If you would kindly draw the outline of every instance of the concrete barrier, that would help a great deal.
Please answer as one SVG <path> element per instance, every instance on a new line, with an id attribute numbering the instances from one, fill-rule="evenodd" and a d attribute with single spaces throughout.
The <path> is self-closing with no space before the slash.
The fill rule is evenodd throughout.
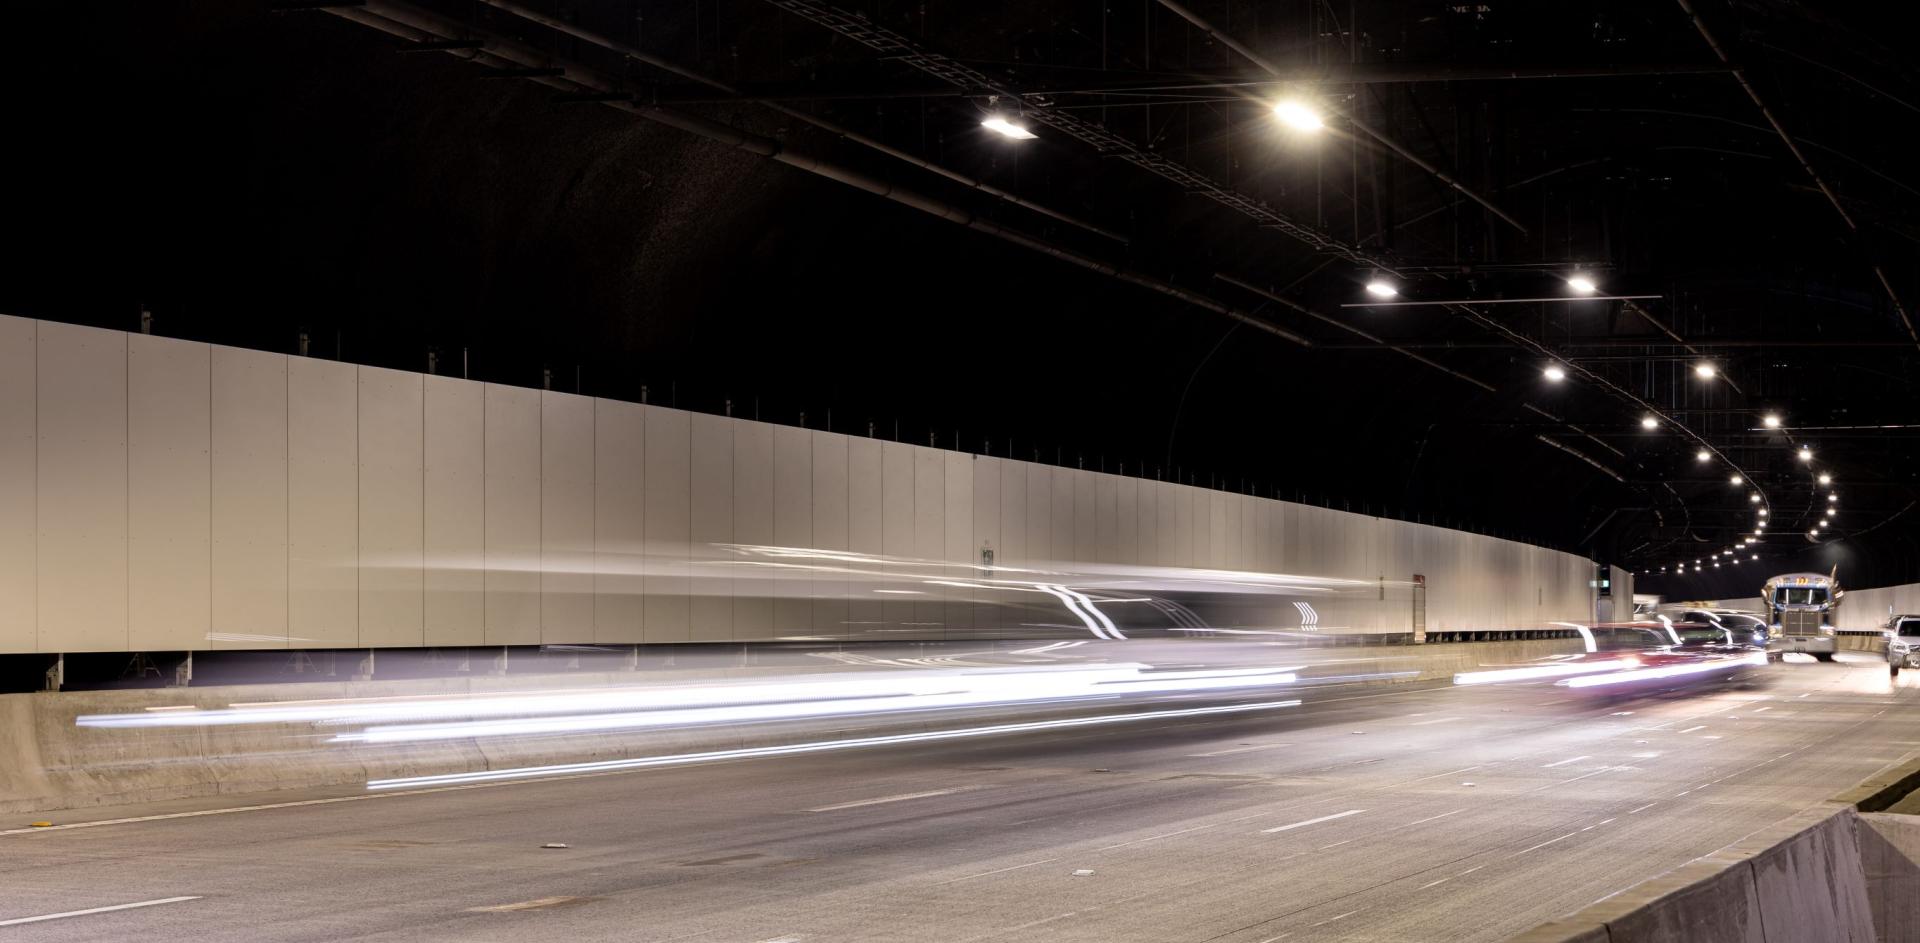
<path id="1" fill-rule="evenodd" d="M 398 681 L 333 682 L 298 685 L 186 688 L 0 695 L 0 812 L 21 812 L 298 788 L 348 785 L 379 779 L 602 760 L 645 755 L 775 745 L 803 740 L 919 731 L 1006 721 L 1004 711 L 974 710 L 838 718 L 800 725 L 788 722 L 587 735 L 447 741 L 406 746 L 326 743 L 331 732 L 300 724 L 151 728 L 81 728 L 74 721 L 82 715 L 138 713 L 153 708 L 222 708 L 238 703 L 398 697 L 459 696 L 791 674 L 792 668 L 729 668 L 571 675 L 566 677 L 510 676 Z M 1517 664 L 1580 650 L 1579 640 L 1538 640 L 1388 647 L 1336 652 L 1324 667 L 1344 683 L 1383 684 L 1450 679 L 1456 673 L 1491 666 Z M 1070 716 L 1083 708 L 1048 708 L 1022 718 Z M 1102 656 L 1128 651 L 1122 642 Z"/>

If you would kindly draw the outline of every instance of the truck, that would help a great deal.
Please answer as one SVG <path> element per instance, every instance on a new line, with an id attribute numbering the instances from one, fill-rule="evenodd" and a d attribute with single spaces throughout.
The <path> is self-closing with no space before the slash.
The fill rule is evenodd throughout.
<path id="1" fill-rule="evenodd" d="M 1788 652 L 1806 653 L 1823 662 L 1833 661 L 1837 646 L 1834 612 L 1843 593 L 1838 583 L 1837 568 L 1832 574 L 1791 573 L 1774 576 L 1766 581 L 1761 592 L 1771 630 L 1767 646 L 1770 659 L 1778 660 Z"/>

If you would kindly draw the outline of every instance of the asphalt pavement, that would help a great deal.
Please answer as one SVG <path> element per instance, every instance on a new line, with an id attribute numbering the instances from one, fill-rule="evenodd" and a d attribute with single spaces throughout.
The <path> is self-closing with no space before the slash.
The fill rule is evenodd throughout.
<path id="1" fill-rule="evenodd" d="M 1920 672 L 1890 680 L 1881 660 L 1846 654 L 1836 665 L 1796 660 L 1696 686 L 1603 696 L 1553 686 L 1345 685 L 1304 691 L 1294 707 L 546 780 L 370 794 L 348 789 L 195 800 L 0 821 L 0 941 L 707 941 L 733 943 L 856 941 L 1477 941 L 1501 939 L 1738 840 L 1920 750 Z M 28 820 L 47 816 L 62 827 L 30 830 Z"/>

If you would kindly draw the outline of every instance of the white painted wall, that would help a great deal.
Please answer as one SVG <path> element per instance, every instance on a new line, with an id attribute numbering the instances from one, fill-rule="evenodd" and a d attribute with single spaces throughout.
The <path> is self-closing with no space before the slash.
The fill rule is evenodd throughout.
<path id="1" fill-rule="evenodd" d="M 723 544 L 769 545 L 889 556 L 887 571 L 918 581 L 923 560 L 972 565 L 991 547 L 997 568 L 1136 565 L 1299 574 L 1387 584 L 1330 607 L 1322 623 L 1404 632 L 1410 576 L 1426 576 L 1428 629 L 1507 628 L 1591 617 L 1590 562 L 1576 556 L 1485 536 L 1204 489 L 606 400 L 0 316 L 0 652 L 711 641 L 797 636 L 901 639 L 1006 627 L 1006 617 L 963 589 L 928 584 L 919 595 L 881 594 L 831 567 L 794 573 L 741 563 Z M 1064 618 L 1044 597 L 1028 607 L 1037 619 Z"/>

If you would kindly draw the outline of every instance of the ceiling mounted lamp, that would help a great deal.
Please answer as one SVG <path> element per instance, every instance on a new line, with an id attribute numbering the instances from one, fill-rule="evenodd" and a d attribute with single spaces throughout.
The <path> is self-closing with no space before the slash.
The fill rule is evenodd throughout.
<path id="1" fill-rule="evenodd" d="M 1730 485 L 1738 486 L 1744 483 L 1744 479 L 1742 475 L 1738 474 L 1734 474 L 1729 477 Z"/>
<path id="2" fill-rule="evenodd" d="M 1833 507 L 1829 507 L 1825 513 L 1827 517 L 1832 517 L 1837 514 L 1837 510 Z"/>
<path id="3" fill-rule="evenodd" d="M 1324 120 L 1318 111 L 1297 100 L 1287 100 L 1276 104 L 1273 109 L 1275 117 L 1283 124 L 1298 131 L 1309 132 L 1319 131 L 1324 128 Z"/>
<path id="4" fill-rule="evenodd" d="M 1808 531 L 1808 536 L 1811 538 L 1816 538 L 1819 536 L 1819 532 L 1817 528 Z"/>
<path id="5" fill-rule="evenodd" d="M 1764 508 L 1759 509 L 1758 513 L 1760 517 L 1765 518 L 1769 513 L 1769 509 L 1762 507 Z"/>
<path id="6" fill-rule="evenodd" d="M 1001 115 L 995 115 L 982 120 L 981 126 L 1011 140 L 1035 140 L 1038 136 L 1022 125 Z"/>
<path id="7" fill-rule="evenodd" d="M 1832 481 L 1831 475 L 1826 473 L 1822 473 L 1817 476 L 1817 483 L 1823 486 L 1831 485 Z"/>
<path id="8" fill-rule="evenodd" d="M 1804 445 L 1800 447 L 1797 453 L 1799 460 L 1803 462 L 1810 462 L 1813 457 L 1813 453 L 1810 447 Z"/>
<path id="9" fill-rule="evenodd" d="M 1696 461 L 1704 463 L 1711 460 L 1711 453 L 1705 449 L 1701 449 L 1696 454 Z"/>
<path id="10" fill-rule="evenodd" d="M 1563 381 L 1566 377 L 1566 372 L 1559 364 L 1549 364 L 1544 368 L 1543 374 L 1547 381 L 1557 383 Z"/>
<path id="11" fill-rule="evenodd" d="M 1694 368 L 1694 372 L 1696 376 L 1702 379 L 1713 379 L 1717 374 L 1717 368 L 1711 363 L 1703 362 L 1698 364 Z"/>
<path id="12" fill-rule="evenodd" d="M 1650 430 L 1658 429 L 1659 421 L 1654 415 L 1647 415 L 1641 419 L 1640 424 L 1643 429 Z"/>
<path id="13" fill-rule="evenodd" d="M 1759 558 L 1757 554 L 1753 554 L 1750 559 L 1756 562 Z"/>
<path id="14" fill-rule="evenodd" d="M 1398 295 L 1398 290 L 1393 284 L 1375 275 L 1365 286 L 1365 291 L 1375 297 L 1385 299 L 1392 298 Z"/>
<path id="15" fill-rule="evenodd" d="M 1573 291 L 1580 294 L 1594 294 L 1598 289 L 1597 284 L 1590 276 L 1580 273 L 1575 273 L 1567 279 L 1567 285 Z"/>
<path id="16" fill-rule="evenodd" d="M 1776 429 L 1780 427 L 1782 421 L 1780 416 L 1774 413 L 1769 413 L 1762 417 L 1762 423 L 1765 428 L 1772 429 Z"/>
<path id="17" fill-rule="evenodd" d="M 1761 495 L 1757 493 L 1752 493 L 1750 496 L 1750 503 L 1757 504 L 1761 502 Z"/>
<path id="18" fill-rule="evenodd" d="M 1829 503 L 1837 503 L 1837 493 L 1830 493 L 1827 498 Z"/>

